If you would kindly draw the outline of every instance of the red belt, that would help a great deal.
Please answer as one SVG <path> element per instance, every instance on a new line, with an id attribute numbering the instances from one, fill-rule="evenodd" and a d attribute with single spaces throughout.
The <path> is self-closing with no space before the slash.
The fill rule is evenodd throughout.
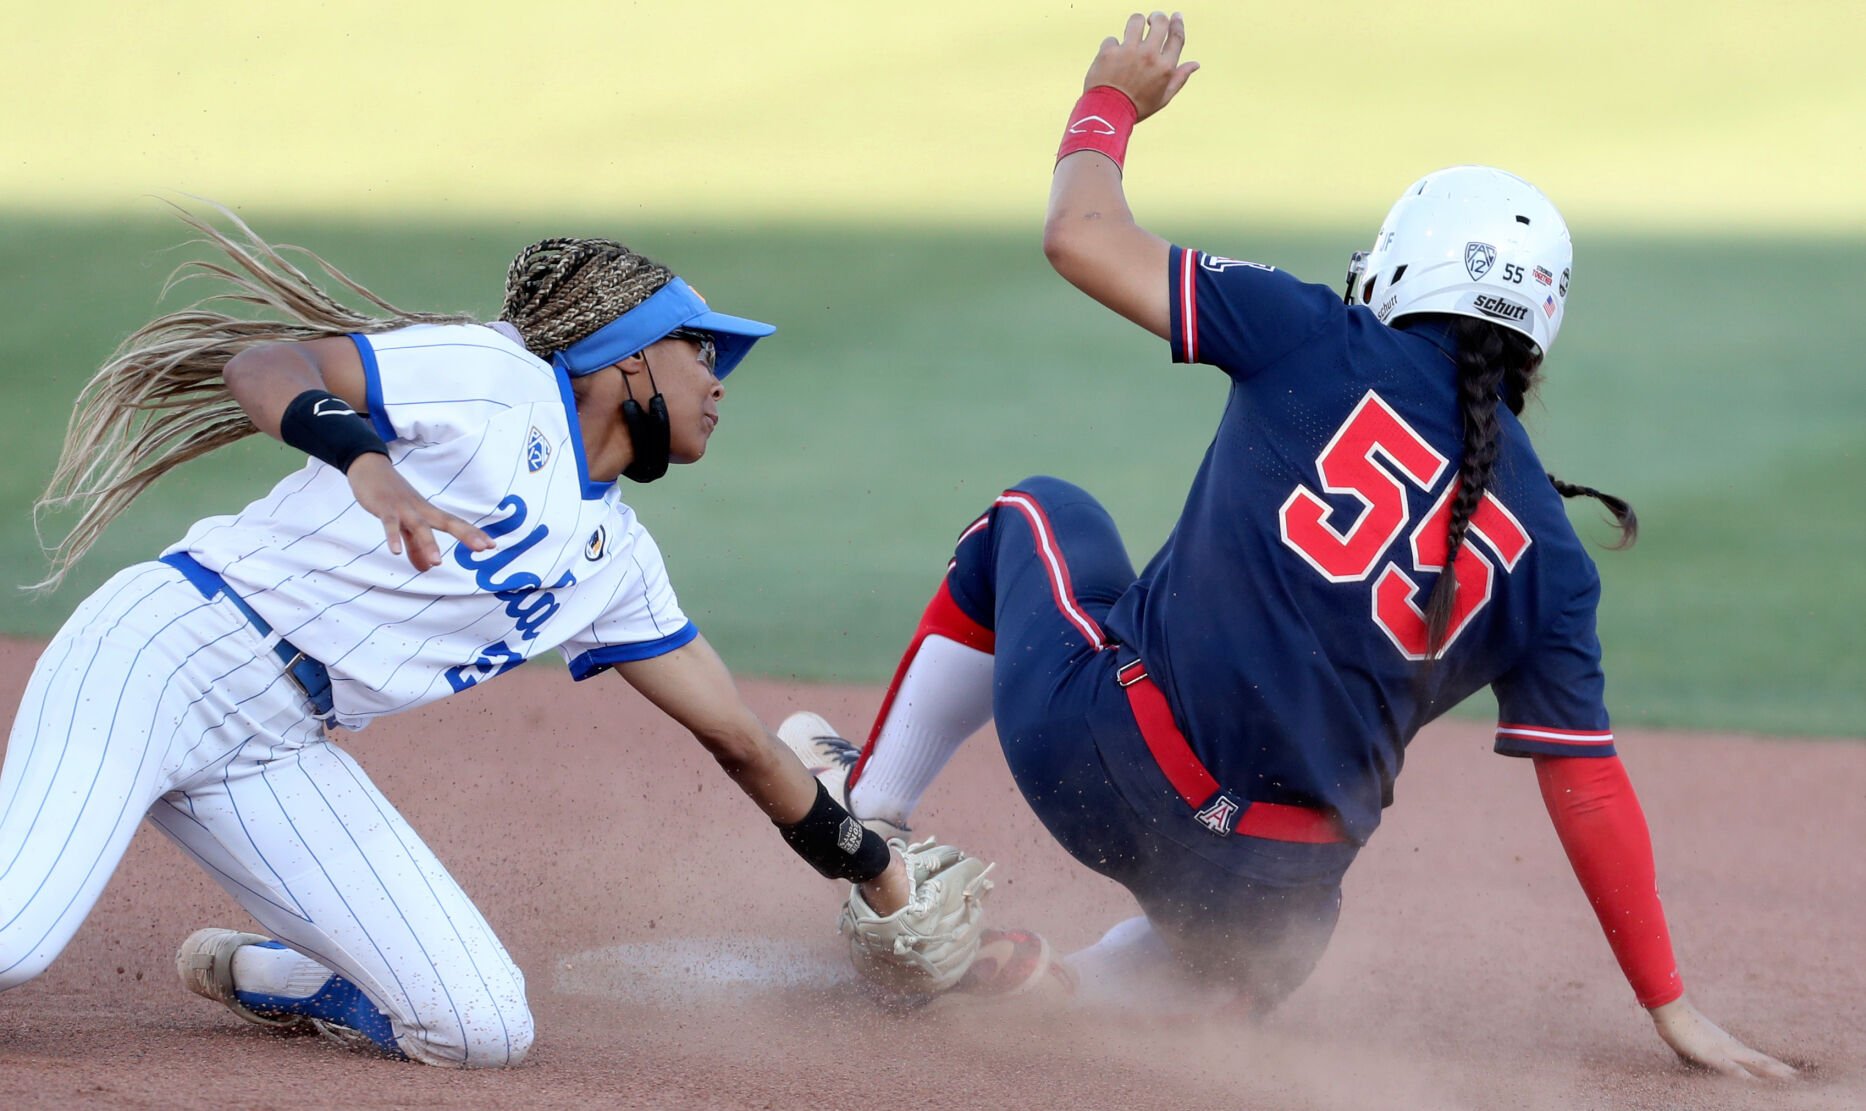
<path id="1" fill-rule="evenodd" d="M 1123 687 L 1145 743 L 1163 773 L 1202 824 L 1220 837 L 1235 833 L 1271 840 L 1306 843 L 1331 843 L 1345 841 L 1332 812 L 1305 807 L 1243 800 L 1223 788 L 1199 759 L 1176 724 L 1164 695 L 1150 678 L 1143 662 L 1137 659 L 1117 669 L 1116 680 Z"/>

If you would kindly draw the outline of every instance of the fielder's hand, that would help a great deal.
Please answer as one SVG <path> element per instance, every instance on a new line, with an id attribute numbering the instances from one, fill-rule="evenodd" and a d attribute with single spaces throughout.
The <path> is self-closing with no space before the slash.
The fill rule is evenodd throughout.
<path id="1" fill-rule="evenodd" d="M 1135 104 L 1139 120 L 1144 120 L 1168 104 L 1199 66 L 1197 62 L 1179 63 L 1185 40 L 1184 18 L 1176 12 L 1169 18 L 1157 10 L 1146 18 L 1137 13 L 1129 17 L 1123 39 L 1106 38 L 1085 77 L 1084 90 L 1105 84 L 1120 90 Z"/>
<path id="2" fill-rule="evenodd" d="M 898 840 L 889 843 L 903 858 L 913 891 L 906 907 L 886 916 L 876 914 L 858 888 L 852 887 L 839 921 L 839 931 L 849 938 L 851 958 L 858 973 L 873 985 L 899 996 L 932 996 L 957 984 L 977 956 L 982 926 L 982 903 L 992 884 L 986 876 L 992 865 L 930 839 L 909 846 Z"/>
<path id="3" fill-rule="evenodd" d="M 1737 1078 L 1786 1080 L 1797 1076 L 1796 1070 L 1771 1056 L 1752 1049 L 1719 1027 L 1700 1012 L 1684 996 L 1673 1002 L 1651 1009 L 1650 1014 L 1660 1037 L 1685 1061 Z"/>
<path id="4" fill-rule="evenodd" d="M 358 504 L 382 521 L 390 552 L 400 555 L 406 546 L 408 559 L 417 571 L 424 571 L 440 563 L 440 552 L 432 531 L 439 529 L 451 535 L 474 551 L 487 551 L 497 546 L 491 537 L 465 520 L 436 508 L 396 472 L 385 455 L 374 453 L 359 456 L 345 472 Z"/>

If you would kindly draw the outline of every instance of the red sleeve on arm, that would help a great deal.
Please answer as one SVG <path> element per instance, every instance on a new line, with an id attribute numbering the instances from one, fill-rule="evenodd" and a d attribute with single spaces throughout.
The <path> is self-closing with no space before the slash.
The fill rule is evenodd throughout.
<path id="1" fill-rule="evenodd" d="M 1618 756 L 1601 758 L 1535 756 L 1534 762 L 1542 795 L 1559 838 L 1620 965 L 1642 1006 L 1650 1008 L 1671 1002 L 1684 994 L 1657 889 L 1655 866 L 1649 830 L 1627 773 Z"/>

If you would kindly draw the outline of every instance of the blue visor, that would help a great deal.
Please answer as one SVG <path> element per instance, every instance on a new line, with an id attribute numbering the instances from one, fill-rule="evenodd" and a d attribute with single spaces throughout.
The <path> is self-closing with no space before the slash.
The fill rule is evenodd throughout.
<path id="1" fill-rule="evenodd" d="M 703 331 L 713 334 L 716 350 L 715 376 L 723 380 L 744 357 L 758 339 L 775 333 L 774 325 L 710 311 L 705 301 L 682 280 L 675 277 L 644 302 L 583 339 L 553 354 L 553 363 L 574 378 L 592 373 L 637 353 L 679 328 Z"/>

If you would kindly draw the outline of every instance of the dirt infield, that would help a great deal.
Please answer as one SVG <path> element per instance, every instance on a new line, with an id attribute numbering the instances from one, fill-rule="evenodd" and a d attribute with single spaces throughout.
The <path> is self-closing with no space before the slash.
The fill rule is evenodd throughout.
<path id="1" fill-rule="evenodd" d="M 1662 883 L 1688 990 L 1706 1012 L 1752 1043 L 1806 1068 L 1802 1082 L 1768 1087 L 1724 1081 L 1680 1067 L 1637 1009 L 1561 856 L 1526 763 L 1490 756 L 1487 730 L 1463 722 L 1433 727 L 1416 741 L 1390 817 L 1348 877 L 1342 926 L 1314 979 L 1262 1027 L 1163 1025 L 976 1010 L 902 1016 L 878 1010 L 848 986 L 832 924 L 838 892 L 797 862 L 691 740 L 613 679 L 574 685 L 548 667 L 530 667 L 440 707 L 377 727 L 345 742 L 475 897 L 527 975 L 540 1033 L 530 1062 L 516 1071 L 466 1074 L 354 1057 L 316 1040 L 276 1038 L 182 992 L 171 969 L 174 944 L 197 925 L 243 925 L 243 912 L 156 833 L 140 835 L 96 911 L 50 974 L 0 999 L 0 1107 L 178 1108 L 431 1107 L 1240 1107 L 1288 1109 L 1855 1108 L 1866 1106 L 1866 744 L 1627 732 L 1620 743 L 1654 829 Z M 970 743 L 931 793 L 916 824 L 1000 861 L 992 918 L 1044 931 L 1065 950 L 1084 945 L 1133 908 L 1120 889 L 1070 862 L 1022 805 L 994 744 L 983 736 Z M 746 696 L 770 724 L 806 705 L 854 728 L 872 715 L 879 691 L 746 682 Z M 37 646 L 0 640 L 0 721 L 8 724 Z"/>

